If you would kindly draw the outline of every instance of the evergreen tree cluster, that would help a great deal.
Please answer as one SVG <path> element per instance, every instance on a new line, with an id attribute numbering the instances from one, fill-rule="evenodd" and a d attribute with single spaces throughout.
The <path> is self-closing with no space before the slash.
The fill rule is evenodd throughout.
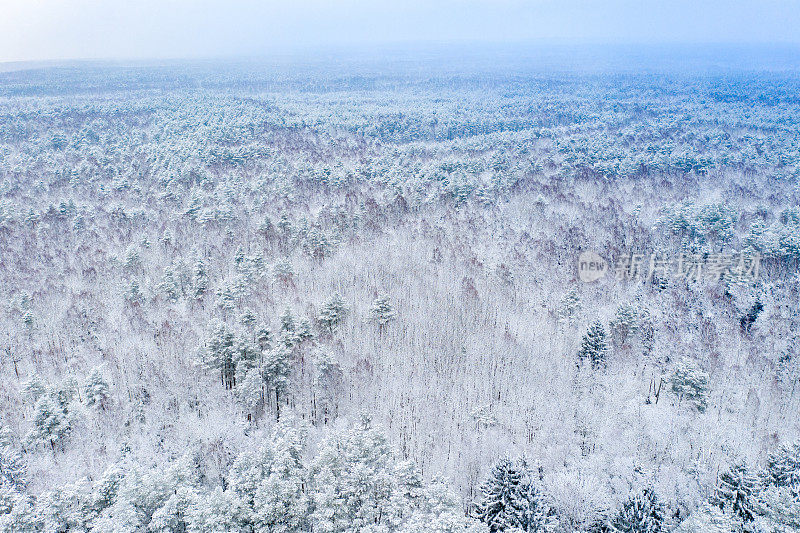
<path id="1" fill-rule="evenodd" d="M 139 532 L 232 533 L 251 533 L 257 531 L 354 533 L 365 531 L 411 533 L 426 531 L 438 533 L 479 533 L 485 530 L 478 521 L 465 517 L 458 500 L 441 479 L 425 482 L 420 472 L 411 462 L 399 460 L 381 432 L 364 423 L 360 426 L 334 432 L 311 454 L 304 430 L 280 425 L 258 449 L 245 451 L 235 458 L 222 483 L 214 484 L 202 475 L 201 457 L 196 450 L 187 452 L 166 468 L 129 464 L 111 465 L 98 480 L 81 479 L 70 485 L 46 491 L 35 498 L 15 490 L 22 478 L 12 478 L 20 468 L 11 469 L 4 443 L 0 449 L 0 531 L 19 532 L 82 531 L 97 533 Z"/>
<path id="2" fill-rule="evenodd" d="M 537 473 L 532 472 L 524 460 L 512 461 L 508 459 L 502 459 L 493 465 L 488 477 L 480 487 L 481 497 L 475 506 L 473 515 L 487 525 L 490 532 L 509 532 L 522 531 L 526 533 L 549 531 L 556 525 L 555 512 L 536 477 Z"/>

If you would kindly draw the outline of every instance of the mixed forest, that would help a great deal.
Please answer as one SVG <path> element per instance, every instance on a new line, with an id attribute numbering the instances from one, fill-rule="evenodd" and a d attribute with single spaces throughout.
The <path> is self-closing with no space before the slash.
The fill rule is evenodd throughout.
<path id="1" fill-rule="evenodd" d="M 175 63 L 161 65 L 81 64 L 0 72 L 0 532 L 594 532 L 800 532 L 800 73 L 792 70 L 629 70 L 589 71 L 360 65 Z M 706 259 L 743 252 L 761 258 L 757 276 L 682 276 L 667 272 L 628 279 L 610 275 L 588 284 L 578 277 L 578 256 L 592 250 L 610 262 L 631 252 Z"/>

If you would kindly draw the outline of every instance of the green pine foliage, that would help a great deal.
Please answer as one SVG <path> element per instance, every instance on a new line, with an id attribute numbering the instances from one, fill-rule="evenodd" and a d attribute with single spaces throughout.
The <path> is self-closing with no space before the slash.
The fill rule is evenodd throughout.
<path id="1" fill-rule="evenodd" d="M 610 530 L 615 533 L 660 533 L 667 530 L 664 524 L 664 509 L 652 489 L 647 488 L 628 499 L 610 522 Z"/>
<path id="2" fill-rule="evenodd" d="M 378 324 L 382 328 L 397 317 L 397 313 L 393 306 L 389 297 L 385 295 L 381 295 L 373 303 L 371 310 L 373 318 Z"/>
<path id="3" fill-rule="evenodd" d="M 696 362 L 688 358 L 684 358 L 675 365 L 670 381 L 672 389 L 680 401 L 686 401 L 700 412 L 704 412 L 708 406 L 709 383 L 710 378 L 708 373 L 704 371 Z"/>
<path id="4" fill-rule="evenodd" d="M 344 319 L 347 313 L 347 308 L 345 303 L 340 294 L 336 292 L 322 305 L 317 319 L 319 324 L 332 334 L 334 330 Z"/>
<path id="5" fill-rule="evenodd" d="M 606 340 L 606 330 L 600 322 L 595 322 L 588 330 L 582 340 L 580 349 L 578 354 L 578 358 L 581 363 L 588 362 L 595 369 L 605 368 L 607 361 L 607 356 L 608 348 Z"/>
<path id="6" fill-rule="evenodd" d="M 717 486 L 711 501 L 722 510 L 731 514 L 738 520 L 742 522 L 752 522 L 755 516 L 755 497 L 759 489 L 759 481 L 757 477 L 751 474 L 747 467 L 743 464 L 737 464 L 720 474 Z"/>
<path id="7" fill-rule="evenodd" d="M 510 532 L 519 530 L 527 532 L 547 531 L 555 522 L 554 512 L 542 490 L 533 479 L 526 463 L 522 460 L 514 461 L 503 459 L 493 465 L 488 477 L 480 487 L 481 496 L 474 509 L 474 516 L 487 525 L 490 532 Z"/>

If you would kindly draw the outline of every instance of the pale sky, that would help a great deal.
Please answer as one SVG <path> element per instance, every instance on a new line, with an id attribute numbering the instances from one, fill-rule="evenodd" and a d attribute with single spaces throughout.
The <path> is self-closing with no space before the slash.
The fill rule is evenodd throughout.
<path id="1" fill-rule="evenodd" d="M 432 42 L 636 43 L 800 43 L 800 0 L 449 0 L 94 0 L 0 0 L 0 61 L 101 58 L 131 59 L 268 55 L 272 53 L 338 45 L 363 45 Z"/>

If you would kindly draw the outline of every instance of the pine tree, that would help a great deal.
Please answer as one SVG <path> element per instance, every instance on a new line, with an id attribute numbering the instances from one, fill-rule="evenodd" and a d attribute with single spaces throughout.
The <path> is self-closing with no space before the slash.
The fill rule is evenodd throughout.
<path id="1" fill-rule="evenodd" d="M 344 318 L 347 312 L 345 303 L 340 294 L 336 292 L 323 304 L 317 321 L 332 334 L 334 329 Z"/>
<path id="2" fill-rule="evenodd" d="M 235 364 L 234 362 L 235 352 L 234 348 L 235 338 L 234 334 L 222 322 L 214 322 L 210 327 L 202 355 L 204 365 L 210 369 L 217 369 L 220 373 L 221 381 L 224 386 L 229 389 L 233 388 L 235 381 Z"/>
<path id="3" fill-rule="evenodd" d="M 288 259 L 277 261 L 273 267 L 273 278 L 285 286 L 291 285 L 294 275 L 294 270 L 292 264 Z"/>
<path id="4" fill-rule="evenodd" d="M 98 514 L 106 508 L 111 506 L 116 499 L 119 488 L 124 477 L 124 471 L 118 466 L 113 464 L 104 471 L 102 476 L 93 487 L 91 493 L 91 508 L 94 513 Z"/>
<path id="5" fill-rule="evenodd" d="M 144 297 L 141 291 L 140 286 L 138 280 L 133 279 L 124 295 L 126 300 L 132 304 L 137 304 L 143 301 Z"/>
<path id="6" fill-rule="evenodd" d="M 243 517 L 243 510 L 241 504 L 230 491 L 224 491 L 218 486 L 209 493 L 194 499 L 188 507 L 186 521 L 188 533 L 227 533 L 243 531 L 245 524 Z"/>
<path id="7" fill-rule="evenodd" d="M 754 497 L 758 490 L 758 481 L 755 476 L 751 475 L 744 464 L 736 464 L 719 476 L 718 483 L 711 501 L 722 510 L 732 513 L 737 519 L 743 522 L 751 522 L 755 516 L 754 509 Z"/>
<path id="8" fill-rule="evenodd" d="M 28 400 L 35 404 L 39 399 L 42 396 L 47 392 L 46 386 L 38 375 L 35 375 L 22 383 L 22 390 Z"/>
<path id="9" fill-rule="evenodd" d="M 138 269 L 141 265 L 141 258 L 139 252 L 139 248 L 136 244 L 132 244 L 126 249 L 123 261 L 125 268 L 129 270 L 133 270 Z"/>
<path id="10" fill-rule="evenodd" d="M 48 444 L 52 450 L 65 439 L 69 431 L 69 427 L 65 418 L 65 414 L 61 407 L 47 393 L 39 398 L 34 408 L 34 427 L 26 438 L 33 443 L 43 443 Z"/>
<path id="11" fill-rule="evenodd" d="M 236 376 L 243 378 L 250 369 L 257 368 L 261 365 L 263 357 L 262 351 L 248 335 L 243 333 L 239 333 L 234 336 L 232 362 Z"/>
<path id="12" fill-rule="evenodd" d="M 330 352 L 320 349 L 314 355 L 315 374 L 314 379 L 314 391 L 315 423 L 327 424 L 338 415 L 338 403 L 336 398 L 343 381 L 343 374 L 339 364 Z"/>
<path id="13" fill-rule="evenodd" d="M 675 531 L 677 533 L 731 533 L 734 529 L 734 525 L 730 517 L 713 505 L 706 504 L 705 506 L 694 511 L 687 519 L 682 522 Z"/>
<path id="14" fill-rule="evenodd" d="M 269 238 L 273 235 L 274 231 L 274 226 L 272 221 L 269 216 L 265 215 L 258 227 L 258 232 L 262 234 L 265 238 Z"/>
<path id="15" fill-rule="evenodd" d="M 257 319 L 254 313 L 249 308 L 240 315 L 239 319 L 239 323 L 243 326 L 247 328 L 252 328 L 255 324 Z"/>
<path id="16" fill-rule="evenodd" d="M 579 294 L 577 288 L 572 287 L 561 301 L 558 311 L 558 318 L 561 323 L 570 323 L 574 321 L 580 312 L 581 306 Z"/>
<path id="17" fill-rule="evenodd" d="M 217 288 L 215 305 L 222 310 L 229 311 L 236 309 L 237 303 L 237 292 L 235 287 L 231 283 L 227 283 L 222 287 L 218 289 Z"/>
<path id="18" fill-rule="evenodd" d="M 314 338 L 311 322 L 309 319 L 304 317 L 298 321 L 295 335 L 298 343 L 302 343 L 304 341 L 309 340 Z"/>
<path id="19" fill-rule="evenodd" d="M 313 508 L 310 519 L 313 531 L 343 532 L 350 531 L 384 531 L 388 529 L 388 521 L 392 516 L 391 509 L 397 505 L 392 496 L 396 493 L 396 479 L 392 451 L 384 435 L 377 431 L 365 419 L 361 426 L 342 433 L 333 434 L 322 446 L 312 466 L 311 496 Z"/>
<path id="20" fill-rule="evenodd" d="M 371 313 L 381 329 L 391 321 L 396 318 L 397 314 L 388 296 L 384 295 L 377 298 L 374 302 L 371 309 Z"/>
<path id="21" fill-rule="evenodd" d="M 795 532 L 800 531 L 800 484 L 785 486 L 769 486 L 759 494 L 755 502 L 755 506 L 759 516 L 755 518 L 756 531 L 783 532 Z"/>
<path id="22" fill-rule="evenodd" d="M 198 257 L 193 267 L 192 276 L 192 282 L 193 296 L 198 299 L 203 297 L 207 293 L 209 282 L 206 265 L 202 258 Z"/>
<path id="23" fill-rule="evenodd" d="M 186 531 L 188 526 L 187 521 L 190 507 L 199 499 L 198 494 L 190 487 L 181 486 L 176 489 L 158 509 L 153 513 L 152 517 L 147 526 L 147 530 L 156 533 L 173 533 L 177 532 L 182 533 Z"/>
<path id="24" fill-rule="evenodd" d="M 290 308 L 286 307 L 283 313 L 279 316 L 280 325 L 280 329 L 281 333 L 288 333 L 294 335 L 296 326 L 294 317 Z"/>
<path id="25" fill-rule="evenodd" d="M 255 333 L 255 340 L 262 352 L 267 350 L 272 347 L 273 337 L 272 333 L 266 325 L 262 324 L 256 328 Z"/>
<path id="26" fill-rule="evenodd" d="M 26 466 L 23 456 L 14 449 L 12 435 L 10 430 L 4 426 L 0 426 L 0 490 L 7 489 L 20 490 L 26 485 Z"/>
<path id="27" fill-rule="evenodd" d="M 615 318 L 610 325 L 612 339 L 615 347 L 619 348 L 623 346 L 629 341 L 630 337 L 636 334 L 639 326 L 638 319 L 638 314 L 636 309 L 633 305 L 625 304 L 618 307 Z"/>
<path id="28" fill-rule="evenodd" d="M 306 468 L 302 461 L 301 440 L 294 438 L 294 433 L 290 431 L 288 437 L 281 436 L 273 440 L 271 461 L 268 469 L 260 480 L 253 499 L 254 523 L 256 531 L 270 531 L 290 533 L 300 533 L 308 531 L 309 499 L 306 489 L 307 475 Z"/>
<path id="29" fill-rule="evenodd" d="M 663 525 L 664 521 L 664 510 L 653 491 L 648 488 L 628 499 L 610 523 L 612 532 L 619 533 L 659 533 L 665 530 Z"/>
<path id="30" fill-rule="evenodd" d="M 678 396 L 679 400 L 687 400 L 700 412 L 704 412 L 707 406 L 708 397 L 709 377 L 708 373 L 704 372 L 697 363 L 687 357 L 676 364 L 671 378 L 671 384 L 673 392 Z"/>
<path id="31" fill-rule="evenodd" d="M 254 414 L 258 411 L 260 406 L 264 400 L 264 381 L 261 369 L 255 368 L 248 371 L 239 382 L 236 389 L 236 394 L 237 398 L 242 404 L 247 412 L 248 420 L 252 420 Z"/>
<path id="32" fill-rule="evenodd" d="M 606 333 L 603 325 L 599 322 L 595 322 L 589 329 L 583 338 L 578 356 L 581 362 L 589 361 L 594 369 L 604 368 L 606 365 L 607 346 L 606 341 Z"/>
<path id="33" fill-rule="evenodd" d="M 110 394 L 109 384 L 105 381 L 102 372 L 102 367 L 100 366 L 92 369 L 87 379 L 84 389 L 87 401 L 87 405 L 91 406 L 96 405 L 105 410 Z"/>
<path id="34" fill-rule="evenodd" d="M 292 350 L 284 345 L 280 345 L 269 351 L 265 356 L 262 371 L 265 382 L 274 395 L 276 402 L 276 418 L 280 420 L 280 402 L 289 385 L 289 379 L 292 368 Z"/>
<path id="35" fill-rule="evenodd" d="M 800 485 L 800 440 L 793 443 L 784 444 L 768 458 L 765 473 L 766 483 L 780 487 Z"/>
<path id="36" fill-rule="evenodd" d="M 503 459 L 494 464 L 488 478 L 481 486 L 481 499 L 475 510 L 475 517 L 479 519 L 489 527 L 490 532 L 505 531 L 511 528 L 520 527 L 525 521 L 527 506 L 525 500 L 528 489 L 526 485 L 525 474 L 516 464 L 508 459 Z"/>
<path id="37" fill-rule="evenodd" d="M 334 249 L 334 245 L 325 233 L 315 226 L 309 232 L 306 238 L 304 247 L 307 253 L 312 257 L 318 260 L 322 260 L 330 255 L 331 251 Z"/>

